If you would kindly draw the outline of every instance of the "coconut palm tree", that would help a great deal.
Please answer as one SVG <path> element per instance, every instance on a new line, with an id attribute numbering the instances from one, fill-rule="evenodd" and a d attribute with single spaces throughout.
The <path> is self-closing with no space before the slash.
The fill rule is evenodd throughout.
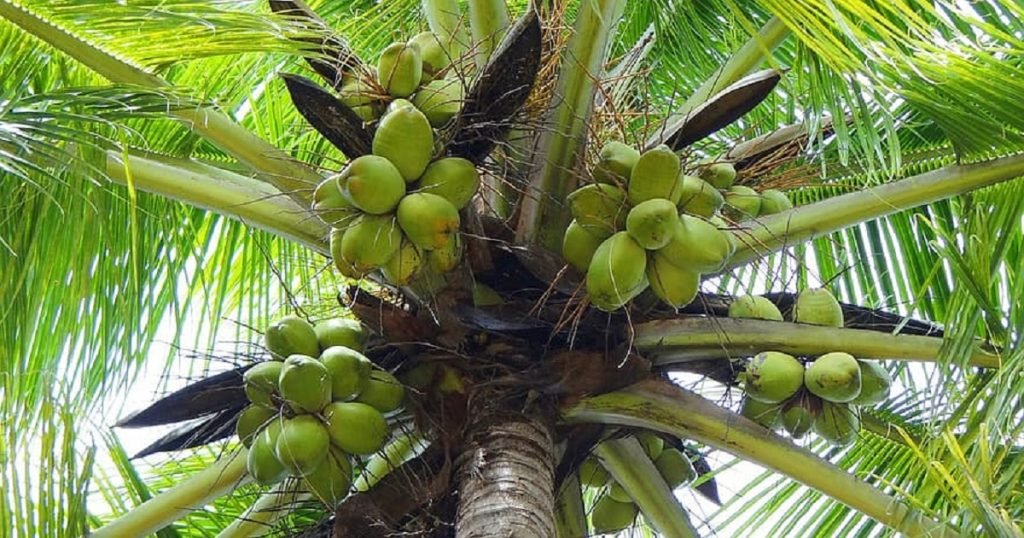
<path id="1" fill-rule="evenodd" d="M 1024 10 L 1014 1 L 594 1 L 404 0 L 369 2 L 244 1 L 0 2 L 0 275 L 0 459 L 3 463 L 0 526 L 15 536 L 248 536 L 267 531 L 309 536 L 584 536 L 598 528 L 645 527 L 662 536 L 795 535 L 1021 536 L 1024 516 L 1024 345 L 1024 220 L 1024 65 Z M 331 260 L 330 226 L 311 210 L 315 188 L 371 149 L 376 120 L 365 123 L 339 97 L 343 84 L 374 66 L 386 45 L 429 29 L 447 45 L 450 77 L 466 87 L 457 115 L 438 130 L 438 153 L 469 159 L 482 176 L 479 192 L 459 217 L 465 254 L 454 271 L 396 286 L 376 272 L 354 280 Z M 284 313 L 315 320 L 355 315 L 372 335 L 366 356 L 408 384 L 404 410 L 390 415 L 392 442 L 358 462 L 353 490 L 339 503 L 325 503 L 292 479 L 269 488 L 253 484 L 233 427 L 246 401 L 241 372 L 268 357 L 261 330 Z M 667 306 L 651 293 L 632 293 L 623 306 L 602 304 L 561 254 L 572 191 L 589 184 L 608 140 L 645 150 L 664 144 L 686 173 L 706 174 L 719 162 L 737 171 L 736 183 L 760 191 L 783 190 L 796 207 L 751 218 L 732 212 L 714 229 L 732 245 L 723 266 L 705 272 L 697 299 Z M 807 360 L 837 351 L 883 367 L 894 386 L 882 402 L 858 406 L 842 440 L 816 421 L 815 433 L 793 440 L 773 422 L 739 409 L 763 352 L 781 352 Z M 799 323 L 798 291 L 825 286 L 841 299 L 839 327 Z M 141 455 L 169 454 L 154 464 L 131 460 L 114 425 L 164 427 Z M 762 294 L 787 320 L 729 318 L 730 305 L 744 294 Z M 655 453 L 676 450 L 699 477 L 672 481 Z M 155 403 L 127 417 L 118 416 L 117 401 L 141 391 Z M 626 521 L 609 523 L 593 507 L 615 496 Z M 414 388 L 410 374 L 426 365 L 432 374 Z M 645 254 L 614 263 L 636 268 Z"/>

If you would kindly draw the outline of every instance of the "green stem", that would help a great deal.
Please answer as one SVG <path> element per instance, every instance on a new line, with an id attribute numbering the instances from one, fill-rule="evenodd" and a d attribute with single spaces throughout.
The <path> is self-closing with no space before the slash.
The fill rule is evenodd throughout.
<path id="1" fill-rule="evenodd" d="M 243 448 L 238 452 L 223 456 L 208 467 L 138 506 L 114 521 L 90 533 L 90 538 L 121 538 L 146 536 L 161 529 L 195 510 L 201 509 L 210 502 L 227 494 L 248 482 L 250 478 L 246 473 L 247 450 Z"/>
<path id="2" fill-rule="evenodd" d="M 427 448 L 428 444 L 419 433 L 412 433 L 397 438 L 386 446 L 381 453 L 375 454 L 367 460 L 364 468 L 354 482 L 353 491 L 358 492 L 366 492 L 382 479 L 407 461 L 420 454 Z"/>
<path id="3" fill-rule="evenodd" d="M 307 492 L 296 491 L 295 487 L 280 483 L 272 490 L 262 496 L 228 526 L 218 534 L 216 538 L 248 538 L 255 535 L 263 535 L 278 521 L 290 513 L 289 507 L 295 506 L 312 498 L 312 495 Z"/>
<path id="4" fill-rule="evenodd" d="M 664 121 L 662 125 L 671 125 L 681 121 L 691 112 L 710 97 L 741 78 L 762 64 L 771 54 L 772 50 L 788 37 L 790 32 L 783 22 L 776 17 L 772 17 L 761 29 L 761 30 L 736 51 L 730 59 L 710 76 L 680 107 L 680 108 Z M 660 129 L 647 140 L 645 147 L 651 147 L 662 142 L 662 133 Z"/>
<path id="5" fill-rule="evenodd" d="M 582 496 L 581 482 L 575 473 L 565 478 L 561 484 L 556 499 L 556 538 L 578 538 L 587 536 L 586 514 Z"/>
<path id="6" fill-rule="evenodd" d="M 564 199 L 577 185 L 576 171 L 586 143 L 588 126 L 593 108 L 596 85 L 616 26 L 625 8 L 626 0 L 589 0 L 581 3 L 572 38 L 563 54 L 555 93 L 558 104 L 551 112 L 550 119 L 539 140 L 534 155 L 534 164 L 526 194 L 523 198 L 516 239 L 521 243 L 537 243 L 557 251 L 569 219 Z"/>
<path id="7" fill-rule="evenodd" d="M 456 0 L 422 0 L 422 7 L 430 29 L 441 41 L 447 48 L 449 55 L 453 58 L 460 57 L 464 49 L 468 46 L 469 42 L 466 36 L 466 26 L 463 19 L 463 14 Z"/>
<path id="8" fill-rule="evenodd" d="M 648 380 L 622 390 L 585 399 L 564 411 L 563 418 L 570 422 L 611 424 L 651 429 L 695 440 L 778 472 L 821 492 L 910 537 L 924 537 L 959 536 L 956 532 L 822 459 L 806 449 L 758 425 L 691 392 L 661 380 Z"/>
<path id="9" fill-rule="evenodd" d="M 780 250 L 854 225 L 1016 178 L 1024 175 L 1024 153 L 966 165 L 953 165 L 890 183 L 835 197 L 780 213 L 741 223 L 732 232 L 738 248 L 726 268 L 733 268 Z"/>
<path id="10" fill-rule="evenodd" d="M 907 361 L 936 362 L 942 350 L 943 338 L 914 335 L 900 335 L 860 329 L 838 328 L 797 323 L 733 318 L 684 317 L 675 319 L 654 321 L 636 325 L 633 345 L 658 366 L 695 360 L 722 359 L 752 356 L 762 351 L 778 351 L 796 355 L 814 356 L 842 349 L 860 359 L 885 359 Z M 976 345 L 967 359 L 967 365 L 998 369 L 1001 364 L 1001 357 L 985 351 Z"/>
<path id="11" fill-rule="evenodd" d="M 481 71 L 501 41 L 510 24 L 508 11 L 505 0 L 469 0 L 469 12 L 470 28 L 472 36 L 472 48 L 477 69 Z"/>
<path id="12" fill-rule="evenodd" d="M 626 491 L 662 536 L 674 538 L 699 538 L 700 535 L 694 527 L 686 510 L 682 507 L 669 487 L 640 444 L 634 437 L 604 441 L 596 446 L 595 453 L 615 479 Z"/>
<path id="13" fill-rule="evenodd" d="M 276 147 L 258 137 L 221 112 L 206 108 L 170 110 L 168 114 L 182 121 L 198 134 L 236 158 L 260 174 L 261 178 L 303 203 L 310 199 L 312 189 L 320 179 L 319 174 Z M 164 80 L 122 60 L 58 27 L 29 11 L 4 0 L 0 0 L 0 15 L 26 31 L 76 60 L 112 82 L 159 89 L 170 89 L 170 85 Z"/>
<path id="14" fill-rule="evenodd" d="M 327 228 L 305 208 L 267 184 L 252 178 L 193 161 L 168 157 L 130 155 L 126 163 L 122 154 L 112 151 L 107 151 L 107 173 L 113 181 L 127 185 L 129 174 L 134 188 L 180 201 L 239 220 L 248 225 L 259 228 L 297 242 L 322 253 L 329 253 L 329 247 L 326 242 Z"/>

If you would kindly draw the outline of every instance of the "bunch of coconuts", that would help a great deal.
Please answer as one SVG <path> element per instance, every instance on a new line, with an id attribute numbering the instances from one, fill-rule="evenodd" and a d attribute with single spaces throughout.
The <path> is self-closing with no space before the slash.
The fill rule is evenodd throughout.
<path id="1" fill-rule="evenodd" d="M 790 209 L 794 206 L 784 192 L 774 189 L 769 189 L 759 192 L 748 186 L 734 185 L 737 174 L 733 164 L 726 162 L 702 162 L 699 177 L 706 182 L 700 187 L 715 191 L 718 195 L 708 193 L 707 197 L 714 201 L 725 216 L 736 222 L 777 213 Z M 711 205 L 707 202 L 698 202 L 698 208 L 705 209 Z"/>
<path id="2" fill-rule="evenodd" d="M 602 491 L 590 511 L 591 524 L 594 534 L 614 533 L 632 526 L 639 512 L 639 508 L 623 487 L 612 477 L 597 457 L 591 456 L 584 460 L 577 472 L 580 481 L 583 486 Z M 645 431 L 635 436 L 671 490 L 690 483 L 698 477 L 690 459 L 680 451 L 672 447 L 665 447 L 663 438 Z"/>
<path id="3" fill-rule="evenodd" d="M 333 260 L 343 275 L 359 279 L 376 270 L 393 286 L 407 285 L 423 273 L 444 274 L 459 264 L 462 254 L 459 210 L 466 206 L 479 189 L 480 177 L 472 162 L 458 157 L 434 157 L 444 152 L 435 146 L 435 130 L 450 122 L 461 108 L 464 90 L 461 80 L 443 78 L 450 62 L 447 52 L 434 34 L 425 31 L 406 43 L 394 43 L 384 50 L 379 60 L 376 76 L 355 76 L 341 86 L 341 99 L 367 122 L 376 122 L 371 154 L 355 158 L 339 173 L 323 181 L 314 192 L 313 212 L 331 227 L 330 246 Z"/>
<path id="4" fill-rule="evenodd" d="M 836 445 L 848 445 L 854 441 L 860 428 L 860 419 L 854 406 L 878 404 L 888 397 L 892 381 L 887 371 L 877 361 L 860 361 L 847 353 L 838 351 L 801 359 L 809 362 L 806 366 L 802 360 L 782 352 L 766 351 L 754 356 L 740 375 L 746 392 L 741 407 L 741 414 L 770 429 L 784 429 L 793 439 L 799 439 L 813 429 L 819 436 Z M 793 321 L 842 328 L 844 321 L 841 306 L 826 289 L 807 289 L 798 295 L 793 311 Z M 736 318 L 751 318 L 783 321 L 783 317 L 775 305 L 763 297 L 744 296 L 736 299 L 730 306 L 729 315 Z"/>
<path id="5" fill-rule="evenodd" d="M 315 326 L 297 316 L 287 316 L 273 323 L 265 332 L 265 345 L 273 359 L 256 364 L 244 373 L 244 390 L 251 403 L 240 415 L 236 427 L 239 438 L 248 449 L 247 471 L 258 484 L 269 485 L 291 476 L 298 479 L 306 490 L 332 508 L 348 494 L 352 481 L 352 457 L 373 454 L 382 448 L 392 433 L 384 415 L 401 409 L 405 395 L 403 386 L 390 373 L 376 369 L 364 354 L 365 334 L 357 321 L 339 318 L 322 321 Z"/>

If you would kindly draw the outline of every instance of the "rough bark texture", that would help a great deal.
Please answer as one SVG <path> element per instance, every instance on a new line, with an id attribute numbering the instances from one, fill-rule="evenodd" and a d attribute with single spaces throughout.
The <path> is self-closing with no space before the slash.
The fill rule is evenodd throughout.
<path id="1" fill-rule="evenodd" d="M 549 423 L 538 416 L 503 410 L 485 410 L 474 420 L 469 432 L 466 448 L 459 458 L 456 478 L 460 493 L 456 522 L 456 537 L 461 538 L 499 537 L 504 538 L 548 538 L 555 535 L 553 482 L 554 460 L 552 429 Z"/>

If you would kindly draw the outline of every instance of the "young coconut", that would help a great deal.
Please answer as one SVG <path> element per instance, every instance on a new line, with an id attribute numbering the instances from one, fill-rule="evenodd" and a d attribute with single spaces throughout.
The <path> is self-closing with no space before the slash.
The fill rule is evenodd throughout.
<path id="1" fill-rule="evenodd" d="M 726 162 L 716 162 L 708 165 L 701 170 L 700 177 L 712 185 L 717 189 L 725 190 L 731 187 L 736 178 L 737 173 L 733 164 Z"/>
<path id="2" fill-rule="evenodd" d="M 377 118 L 379 113 L 380 99 L 373 87 L 361 78 L 354 77 L 345 82 L 339 92 L 339 100 L 350 109 L 365 122 L 370 122 Z"/>
<path id="3" fill-rule="evenodd" d="M 311 323 L 294 315 L 289 315 L 275 321 L 267 328 L 264 334 L 264 342 L 265 346 L 275 360 L 282 360 L 293 354 L 317 355 L 320 351 L 316 341 L 316 333 Z"/>
<path id="4" fill-rule="evenodd" d="M 285 361 L 280 373 L 279 388 L 281 398 L 297 413 L 316 413 L 331 401 L 331 389 L 332 382 L 328 371 L 324 364 L 312 357 L 301 355 L 292 355 Z"/>
<path id="5" fill-rule="evenodd" d="M 608 534 L 617 532 L 631 526 L 639 512 L 637 505 L 631 502 L 627 503 L 617 501 L 605 494 L 596 501 L 590 514 L 592 527 L 595 534 Z"/>
<path id="6" fill-rule="evenodd" d="M 346 230 L 342 236 L 337 253 L 332 243 L 332 255 L 337 265 L 339 257 L 348 262 L 356 273 L 364 274 L 385 264 L 398 252 L 401 244 L 402 233 L 393 216 L 389 215 L 367 215 L 362 216 Z"/>
<path id="7" fill-rule="evenodd" d="M 578 224 L 576 220 L 572 220 L 567 228 L 563 238 L 562 254 L 567 262 L 581 272 L 586 272 L 597 249 L 608 236 L 607 235 L 599 236 L 592 233 Z"/>
<path id="8" fill-rule="evenodd" d="M 387 413 L 397 410 L 402 406 L 405 396 L 404 386 L 389 372 L 378 370 L 372 370 L 368 380 L 356 401 L 370 405 L 382 413 Z"/>
<path id="9" fill-rule="evenodd" d="M 588 295 L 594 306 L 609 313 L 623 306 L 647 287 L 646 270 L 646 251 L 633 240 L 626 231 L 613 234 L 598 247 L 587 270 L 586 285 Z"/>
<path id="10" fill-rule="evenodd" d="M 580 188 L 571 193 L 567 198 L 570 210 L 578 225 L 597 236 L 608 235 L 624 228 L 628 209 L 626 205 L 625 194 L 618 186 L 607 184 L 591 184 Z"/>
<path id="11" fill-rule="evenodd" d="M 254 481 L 261 485 L 271 485 L 284 479 L 287 475 L 287 470 L 277 457 L 275 451 L 276 444 L 282 427 L 282 420 L 271 420 L 254 439 L 249 449 L 246 465 L 248 473 L 253 477 Z"/>
<path id="12" fill-rule="evenodd" d="M 861 393 L 861 371 L 858 361 L 852 356 L 843 352 L 833 352 L 818 357 L 806 370 L 804 380 L 805 386 L 814 394 L 828 401 L 839 403 L 847 403 L 855 399 Z"/>
<path id="13" fill-rule="evenodd" d="M 743 398 L 741 406 L 740 414 L 745 417 L 769 429 L 777 429 L 781 423 L 781 405 L 761 402 L 749 397 L 749 395 Z"/>
<path id="14" fill-rule="evenodd" d="M 782 422 L 785 429 L 793 439 L 801 439 L 811 428 L 816 418 L 821 412 L 821 400 L 812 394 L 804 392 L 785 403 L 782 412 Z"/>
<path id="15" fill-rule="evenodd" d="M 601 183 L 618 185 L 625 188 L 630 178 L 633 168 L 640 157 L 640 152 L 634 148 L 617 141 L 612 141 L 605 144 L 600 151 L 599 159 L 593 171 L 594 180 Z"/>
<path id="16" fill-rule="evenodd" d="M 405 193 L 405 184 L 398 170 L 390 160 L 376 155 L 364 155 L 353 160 L 342 170 L 337 179 L 342 194 L 351 205 L 366 213 L 380 215 L 393 211 Z"/>
<path id="17" fill-rule="evenodd" d="M 464 88 L 460 79 L 438 79 L 421 86 L 411 101 L 426 117 L 433 128 L 442 128 L 459 113 L 465 98 Z"/>
<path id="18" fill-rule="evenodd" d="M 694 215 L 709 218 L 719 211 L 725 202 L 723 195 L 714 186 L 698 177 L 684 174 L 681 178 L 681 194 L 678 207 L 684 212 Z"/>
<path id="19" fill-rule="evenodd" d="M 325 350 L 332 347 L 339 346 L 347 347 L 357 351 L 362 351 L 366 344 L 366 334 L 361 323 L 356 320 L 344 318 L 332 318 L 318 322 L 314 327 L 320 349 Z"/>
<path id="20" fill-rule="evenodd" d="M 332 509 L 347 496 L 351 489 L 353 469 L 348 455 L 340 450 L 331 447 L 318 467 L 303 477 L 302 485 L 318 499 L 328 507 Z"/>
<path id="21" fill-rule="evenodd" d="M 793 208 L 793 204 L 783 192 L 775 189 L 767 189 L 761 193 L 761 202 L 760 215 L 767 215 L 779 213 Z"/>
<path id="22" fill-rule="evenodd" d="M 429 31 L 424 31 L 412 37 L 408 43 L 411 46 L 415 45 L 419 49 L 422 63 L 422 68 L 421 85 L 431 82 L 444 69 L 451 63 L 449 54 L 441 42 L 436 35 Z"/>
<path id="23" fill-rule="evenodd" d="M 460 222 L 458 211 L 448 200 L 435 194 L 419 192 L 411 194 L 402 199 L 397 211 L 397 218 L 399 225 L 406 236 L 415 246 L 425 250 L 432 250 L 444 247 L 452 235 L 458 233 Z"/>
<path id="24" fill-rule="evenodd" d="M 750 398 L 766 403 L 773 404 L 781 403 L 796 394 L 803 385 L 804 381 L 804 366 L 793 356 L 781 352 L 767 351 L 756 354 L 750 361 L 745 369 L 744 389 Z"/>
<path id="25" fill-rule="evenodd" d="M 587 457 L 581 464 L 577 472 L 582 485 L 589 487 L 598 488 L 604 487 L 608 483 L 611 478 L 608 472 L 596 457 Z"/>
<path id="26" fill-rule="evenodd" d="M 339 176 L 332 176 L 320 183 L 313 193 L 313 211 L 321 221 L 329 225 L 337 227 L 345 227 L 360 214 L 360 210 L 347 200 L 341 190 L 339 183 Z"/>
<path id="27" fill-rule="evenodd" d="M 654 252 L 649 255 L 646 270 L 647 280 L 654 295 L 668 305 L 674 308 L 680 308 L 689 304 L 697 297 L 700 288 L 701 274 L 695 271 L 676 265 L 660 252 Z"/>
<path id="28" fill-rule="evenodd" d="M 608 486 L 605 494 L 615 500 L 624 503 L 632 503 L 633 499 L 619 482 L 612 480 Z"/>
<path id="29" fill-rule="evenodd" d="M 459 210 L 467 205 L 478 190 L 480 183 L 480 176 L 474 164 L 466 159 L 455 157 L 449 157 L 433 161 L 426 169 L 417 186 L 417 192 L 421 192 L 433 194 L 443 197 Z"/>
<path id="30" fill-rule="evenodd" d="M 252 403 L 269 407 L 277 407 L 272 395 L 278 394 L 278 382 L 283 363 L 275 360 L 261 362 L 249 368 L 243 375 L 243 385 L 246 396 Z"/>
<path id="31" fill-rule="evenodd" d="M 836 327 L 843 327 L 844 319 L 842 307 L 831 293 L 827 289 L 820 288 L 816 289 L 805 289 L 798 294 L 793 309 L 793 316 L 795 322 Z"/>
<path id="32" fill-rule="evenodd" d="M 458 232 L 448 235 L 444 244 L 437 248 L 425 252 L 426 260 L 426 265 L 428 269 L 438 275 L 446 273 L 456 268 L 461 261 L 463 252 L 461 235 Z"/>
<path id="33" fill-rule="evenodd" d="M 891 388 L 892 380 L 887 370 L 878 361 L 858 360 L 858 364 L 860 368 L 861 386 L 860 394 L 850 402 L 851 404 L 862 405 L 872 405 L 880 403 L 887 399 Z"/>
<path id="34" fill-rule="evenodd" d="M 626 230 L 629 234 L 639 245 L 648 250 L 658 250 L 665 246 L 680 230 L 682 226 L 676 205 L 667 199 L 655 198 L 640 203 L 634 206 L 629 212 L 626 219 Z"/>
<path id="35" fill-rule="evenodd" d="M 281 421 L 281 429 L 275 445 L 275 453 L 278 459 L 291 474 L 298 476 L 305 476 L 318 467 L 327 453 L 330 441 L 327 428 L 318 418 L 312 415 L 299 415 L 292 418 Z"/>
<path id="36" fill-rule="evenodd" d="M 372 369 L 372 362 L 361 353 L 351 348 L 342 346 L 333 346 L 324 350 L 319 359 L 328 371 L 331 382 L 331 396 L 333 401 L 343 401 L 351 399 L 358 395 L 368 380 Z"/>
<path id="37" fill-rule="evenodd" d="M 420 84 L 422 77 L 423 65 L 420 47 L 416 44 L 398 43 L 393 43 L 384 49 L 378 61 L 377 71 L 380 83 L 391 96 L 402 98 L 407 97 L 413 93 Z"/>
<path id="38" fill-rule="evenodd" d="M 665 448 L 654 462 L 655 466 L 668 486 L 673 490 L 696 479 L 697 475 L 692 463 L 683 453 L 674 448 Z"/>
<path id="39" fill-rule="evenodd" d="M 664 440 L 653 432 L 649 431 L 644 431 L 639 433 L 635 436 L 650 459 L 654 460 L 658 458 L 664 449 Z"/>
<path id="40" fill-rule="evenodd" d="M 403 239 L 401 246 L 396 254 L 380 268 L 382 276 L 391 284 L 397 286 L 404 286 L 410 283 L 419 273 L 424 263 L 420 251 L 414 244 L 407 240 Z"/>
<path id="41" fill-rule="evenodd" d="M 821 413 L 813 423 L 813 429 L 818 435 L 835 445 L 844 446 L 853 443 L 856 439 L 861 426 L 860 419 L 847 404 L 835 403 L 824 400 Z"/>
<path id="42" fill-rule="evenodd" d="M 366 455 L 374 453 L 382 449 L 390 435 L 390 430 L 382 413 L 370 405 L 358 402 L 334 402 L 325 409 L 324 416 L 328 423 L 327 427 L 331 442 L 340 449 L 348 453 L 360 455 Z"/>
<path id="43" fill-rule="evenodd" d="M 645 201 L 657 198 L 667 199 L 674 205 L 678 204 L 683 191 L 680 174 L 681 164 L 679 156 L 672 151 L 668 146 L 662 144 L 641 154 L 632 170 L 627 188 L 627 198 L 630 204 L 635 206 Z"/>
<path id="44" fill-rule="evenodd" d="M 677 266 L 701 273 L 713 273 L 722 269 L 735 251 L 735 246 L 729 234 L 721 231 L 714 225 L 703 219 L 684 214 L 680 216 L 681 227 L 667 245 L 658 252 Z"/>
<path id="45" fill-rule="evenodd" d="M 759 215 L 761 207 L 761 197 L 754 189 L 745 186 L 735 185 L 728 189 L 724 197 L 726 206 L 729 214 L 734 220 L 743 220 L 755 217 Z"/>
<path id="46" fill-rule="evenodd" d="M 386 158 L 394 165 L 406 183 L 412 183 L 421 177 L 432 158 L 434 151 L 434 142 L 433 131 L 427 117 L 410 102 L 404 99 L 397 99 L 391 103 L 378 125 L 372 141 L 372 151 L 374 155 Z"/>
<path id="47" fill-rule="evenodd" d="M 783 317 L 777 306 L 765 297 L 759 296 L 744 295 L 735 298 L 729 306 L 728 313 L 728 317 L 733 318 L 759 319 L 777 321 L 783 321 Z"/>
<path id="48" fill-rule="evenodd" d="M 350 260 L 344 258 L 342 254 L 342 244 L 347 228 L 333 228 L 330 233 L 329 238 L 329 245 L 332 260 L 335 266 L 342 275 L 352 279 L 361 279 L 372 269 L 356 268 L 355 264 Z"/>
<path id="49" fill-rule="evenodd" d="M 246 407 L 239 415 L 236 425 L 236 433 L 243 445 L 247 447 L 250 447 L 255 437 L 263 428 L 267 424 L 279 414 L 277 409 L 258 404 L 254 404 Z"/>

